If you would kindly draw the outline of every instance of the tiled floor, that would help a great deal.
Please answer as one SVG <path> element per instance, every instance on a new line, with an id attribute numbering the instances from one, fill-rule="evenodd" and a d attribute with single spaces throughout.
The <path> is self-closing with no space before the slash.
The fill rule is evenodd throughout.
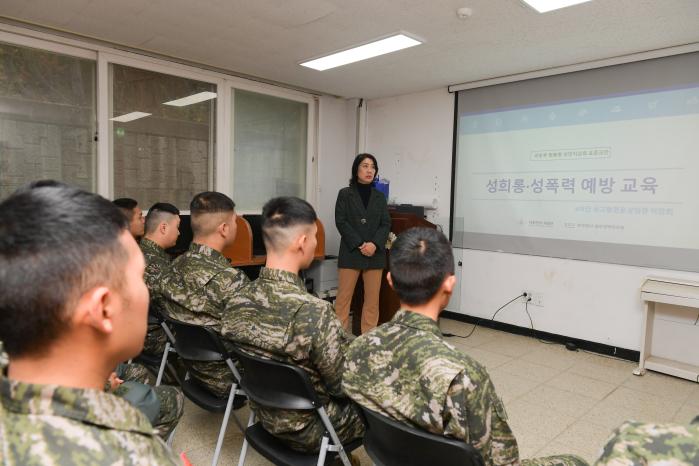
<path id="1" fill-rule="evenodd" d="M 486 366 L 508 411 L 511 426 L 518 440 L 522 458 L 565 453 L 578 454 L 592 463 L 612 430 L 626 419 L 645 421 L 687 423 L 699 414 L 699 384 L 651 372 L 641 377 L 633 376 L 634 363 L 581 352 L 571 352 L 559 345 L 548 345 L 533 339 L 479 327 L 469 339 L 449 338 L 451 342 Z M 177 429 L 173 447 L 178 454 L 184 451 L 194 466 L 210 464 L 222 416 L 207 413 L 187 401 L 184 416 Z M 237 465 L 243 435 L 231 420 L 229 425 L 219 465 Z M 470 330 L 470 325 L 442 318 L 441 325 L 444 332 L 464 334 Z M 249 448 L 246 466 L 271 464 Z M 368 466 L 372 463 L 362 449 L 357 452 L 363 465 Z M 243 424 L 248 419 L 247 407 L 236 412 Z"/>

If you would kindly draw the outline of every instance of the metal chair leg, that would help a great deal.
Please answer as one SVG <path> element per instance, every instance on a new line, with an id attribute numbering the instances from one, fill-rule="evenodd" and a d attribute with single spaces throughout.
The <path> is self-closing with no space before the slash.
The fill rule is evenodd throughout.
<path id="1" fill-rule="evenodd" d="M 159 369 L 155 386 L 160 386 L 163 376 L 164 373 L 168 355 L 170 350 L 170 343 L 166 342 L 165 348 L 161 359 L 161 363 Z"/>
<path id="2" fill-rule="evenodd" d="M 321 419 L 324 424 L 327 431 L 332 439 L 333 444 L 338 448 L 338 453 L 342 462 L 344 466 L 351 466 L 351 463 L 338 436 L 324 408 L 322 406 L 317 409 L 317 411 Z"/>
<path id="3" fill-rule="evenodd" d="M 245 432 L 243 432 L 243 442 L 239 459 L 238 466 L 244 466 L 245 461 L 247 452 L 248 444 L 247 438 L 245 436 Z M 247 426 L 249 427 L 253 425 L 255 421 L 255 415 L 251 409 L 249 419 Z"/>
<path id="4" fill-rule="evenodd" d="M 233 384 L 231 387 L 229 396 L 227 404 L 219 434 L 214 454 L 212 461 L 212 466 L 216 466 L 218 462 L 219 457 L 229 418 L 230 414 L 232 410 L 233 403 L 236 393 L 237 385 Z"/>
<path id="5" fill-rule="evenodd" d="M 322 466 L 324 465 L 327 452 L 329 443 L 329 440 L 327 436 L 323 436 L 321 443 L 321 445 L 318 458 L 317 466 Z"/>

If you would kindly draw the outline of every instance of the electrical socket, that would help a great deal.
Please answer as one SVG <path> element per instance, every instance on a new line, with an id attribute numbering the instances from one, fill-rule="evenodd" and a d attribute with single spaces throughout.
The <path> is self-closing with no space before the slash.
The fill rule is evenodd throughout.
<path id="1" fill-rule="evenodd" d="M 543 293 L 538 292 L 530 290 L 523 290 L 522 294 L 526 293 L 526 296 L 522 296 L 521 300 L 523 303 L 527 303 L 534 306 L 542 307 L 544 306 L 543 301 Z"/>

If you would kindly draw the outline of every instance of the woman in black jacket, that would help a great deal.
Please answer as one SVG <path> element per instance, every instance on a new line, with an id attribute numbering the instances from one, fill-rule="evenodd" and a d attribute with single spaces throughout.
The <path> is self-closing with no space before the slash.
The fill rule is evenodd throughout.
<path id="1" fill-rule="evenodd" d="M 341 236 L 341 241 L 338 260 L 338 291 L 336 301 L 336 312 L 344 327 L 348 330 L 349 310 L 355 286 L 361 273 L 364 285 L 364 301 L 362 312 L 361 330 L 363 334 L 377 326 L 379 315 L 379 294 L 383 270 L 386 265 L 385 246 L 390 229 L 390 219 L 385 196 L 372 186 L 378 172 L 376 157 L 370 154 L 358 154 L 352 166 L 352 176 L 349 187 L 342 188 L 338 194 L 335 210 L 335 219 L 337 228 Z"/>

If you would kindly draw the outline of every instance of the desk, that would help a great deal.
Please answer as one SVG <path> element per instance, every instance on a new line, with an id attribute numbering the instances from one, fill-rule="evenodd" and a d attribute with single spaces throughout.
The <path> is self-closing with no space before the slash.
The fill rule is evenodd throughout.
<path id="1" fill-rule="evenodd" d="M 641 298 L 644 302 L 643 337 L 639 361 L 639 366 L 633 373 L 639 376 L 643 375 L 647 369 L 699 382 L 699 367 L 681 362 L 650 355 L 653 336 L 653 330 L 655 314 L 655 304 L 660 303 L 681 306 L 694 314 L 699 307 L 699 283 L 695 282 L 658 278 L 648 278 L 641 288 Z"/>

